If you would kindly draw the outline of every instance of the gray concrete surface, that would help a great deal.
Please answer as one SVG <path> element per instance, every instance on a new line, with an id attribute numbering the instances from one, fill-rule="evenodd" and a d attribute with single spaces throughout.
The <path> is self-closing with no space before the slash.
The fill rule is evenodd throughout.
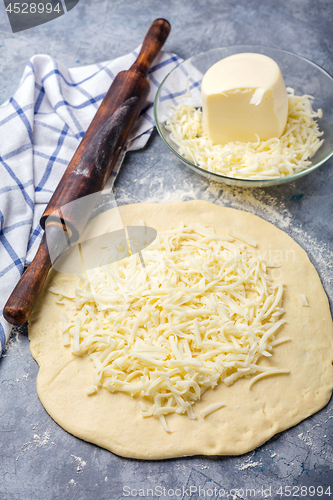
<path id="1" fill-rule="evenodd" d="M 289 485 L 291 496 L 329 499 L 329 485 L 333 495 L 333 403 L 297 426 L 275 437 L 255 451 L 240 457 L 193 457 L 156 462 L 125 459 L 69 435 L 50 418 L 41 405 L 36 394 L 37 365 L 30 355 L 26 329 L 15 330 L 0 365 L 0 500 L 40 500 L 67 499 L 74 500 L 144 498 L 287 498 Z M 128 52 L 140 43 L 151 21 L 157 17 L 165 17 L 171 22 L 172 32 L 164 48 L 185 58 L 214 47 L 242 44 L 261 44 L 289 50 L 312 60 L 333 75 L 333 4 L 332 0 L 214 0 L 210 1 L 144 0 L 80 0 L 79 4 L 68 14 L 47 24 L 12 35 L 2 1 L 0 5 L 0 103 L 10 97 L 17 87 L 25 65 L 35 53 L 48 53 L 67 66 L 77 66 L 105 60 Z M 184 168 L 170 153 L 155 132 L 145 150 L 128 154 L 115 185 L 115 193 L 118 204 L 146 201 L 178 201 L 197 198 L 245 210 L 261 216 L 290 234 L 308 253 L 320 275 L 332 306 L 333 302 L 332 266 L 333 258 L 333 160 L 329 161 L 318 170 L 296 182 L 275 188 L 255 189 L 235 189 L 211 182 Z M 309 486 L 319 487 L 313 497 Z"/>

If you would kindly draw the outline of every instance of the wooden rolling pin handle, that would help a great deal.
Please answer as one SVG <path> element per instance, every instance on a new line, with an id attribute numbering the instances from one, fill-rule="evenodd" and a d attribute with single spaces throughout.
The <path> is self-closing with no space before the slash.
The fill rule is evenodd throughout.
<path id="1" fill-rule="evenodd" d="M 41 291 L 51 266 L 51 262 L 48 247 L 49 244 L 53 249 L 63 241 L 60 237 L 64 230 L 63 226 L 57 222 L 51 222 L 48 225 L 48 232 L 44 234 L 34 259 L 23 274 L 4 307 L 3 314 L 6 320 L 13 325 L 22 325 L 27 321 L 31 313 L 36 302 L 36 299 Z"/>
<path id="2" fill-rule="evenodd" d="M 26 322 L 35 304 L 36 300 L 42 288 L 51 266 L 51 263 L 47 245 L 45 232 L 35 257 L 22 276 L 8 300 L 3 311 L 4 318 L 10 323 L 14 325 L 21 325 Z"/>
<path id="3" fill-rule="evenodd" d="M 137 59 L 130 69 L 139 71 L 145 76 L 147 76 L 150 67 L 153 61 L 161 49 L 170 32 L 171 28 L 170 24 L 167 20 L 160 18 L 162 19 L 156 19 L 151 25 L 143 42 L 142 47 Z"/>

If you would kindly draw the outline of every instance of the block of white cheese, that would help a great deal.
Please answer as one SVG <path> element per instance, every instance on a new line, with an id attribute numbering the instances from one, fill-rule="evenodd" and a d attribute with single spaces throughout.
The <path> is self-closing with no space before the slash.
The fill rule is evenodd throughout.
<path id="1" fill-rule="evenodd" d="M 263 141 L 282 135 L 286 125 L 288 110 L 288 98 L 284 81 L 279 67 L 275 61 L 265 55 L 254 53 L 239 53 L 220 60 L 209 69 L 204 76 L 201 87 L 204 130 L 210 140 L 215 144 L 224 144 L 237 141 L 248 142 L 253 142 L 257 140 L 256 134 Z"/>

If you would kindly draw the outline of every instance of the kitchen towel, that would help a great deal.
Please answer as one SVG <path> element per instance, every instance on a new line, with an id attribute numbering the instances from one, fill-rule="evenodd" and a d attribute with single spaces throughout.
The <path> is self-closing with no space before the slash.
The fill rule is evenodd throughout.
<path id="1" fill-rule="evenodd" d="M 47 55 L 34 55 L 25 68 L 19 87 L 14 96 L 0 106 L 0 272 L 1 284 L 0 307 L 0 357 L 10 336 L 11 326 L 5 320 L 2 313 L 5 303 L 23 272 L 25 266 L 31 262 L 37 250 L 43 232 L 39 224 L 39 220 L 59 181 L 95 114 L 105 94 L 117 73 L 130 68 L 140 51 L 140 46 L 131 53 L 113 60 L 86 66 L 68 69 L 58 61 Z M 148 78 L 151 88 L 147 102 L 134 128 L 126 150 L 135 150 L 144 147 L 148 140 L 154 127 L 153 102 L 158 87 L 164 78 L 181 60 L 177 55 L 161 51 L 150 68 Z M 108 183 L 108 188 L 112 185 L 121 165 L 122 156 L 112 173 Z"/>

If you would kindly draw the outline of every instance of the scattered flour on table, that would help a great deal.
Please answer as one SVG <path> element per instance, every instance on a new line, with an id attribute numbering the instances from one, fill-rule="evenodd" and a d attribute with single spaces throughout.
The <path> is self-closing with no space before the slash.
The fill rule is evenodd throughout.
<path id="1" fill-rule="evenodd" d="M 312 255 L 315 258 L 313 263 L 321 276 L 328 283 L 332 283 L 333 263 L 333 245 L 327 242 L 319 241 L 314 237 L 310 235 L 300 227 L 293 227 L 293 236 L 298 242 L 307 252 L 311 260 Z"/>
<path id="2" fill-rule="evenodd" d="M 326 420 L 324 420 L 324 423 L 326 423 L 331 419 L 333 418 L 333 408 L 332 407 L 328 408 L 325 412 L 326 416 L 327 414 L 328 416 Z"/>
<path id="3" fill-rule="evenodd" d="M 197 464 L 193 464 L 193 467 L 198 467 L 203 470 L 205 469 L 209 469 L 209 467 L 201 463 Z"/>
<path id="4" fill-rule="evenodd" d="M 34 434 L 34 442 L 36 446 L 43 446 L 47 445 L 50 441 L 50 430 L 48 430 L 44 432 L 42 436 L 37 435 L 39 434 Z"/>
<path id="5" fill-rule="evenodd" d="M 71 455 L 75 460 L 78 463 L 77 468 L 77 473 L 81 473 L 86 465 L 88 464 L 81 458 L 74 455 Z"/>
<path id="6" fill-rule="evenodd" d="M 180 464 L 176 464 L 176 467 L 179 472 L 179 473 L 183 474 L 187 474 L 187 469 L 185 465 L 181 463 Z"/>
<path id="7" fill-rule="evenodd" d="M 186 180 L 182 180 L 182 186 L 173 187 L 165 186 L 162 178 L 147 178 L 133 180 L 136 184 L 145 186 L 144 201 L 151 203 L 165 203 L 178 202 L 199 199 L 215 203 L 221 206 L 228 206 L 232 208 L 245 209 L 250 205 L 266 219 L 282 228 L 286 228 L 290 225 L 292 217 L 287 208 L 275 198 L 266 192 L 254 190 L 247 188 L 240 188 L 226 185 L 211 181 L 208 187 L 193 183 Z M 142 198 L 136 198 L 131 192 L 127 185 L 119 188 L 115 188 L 116 199 L 118 206 L 133 203 L 142 202 Z"/>
<path id="8" fill-rule="evenodd" d="M 244 470 L 251 468 L 258 467 L 258 466 L 262 466 L 262 464 L 261 459 L 260 461 L 252 462 L 251 461 L 243 464 L 237 467 L 237 469 L 241 471 Z"/>
<path id="9" fill-rule="evenodd" d="M 148 188 L 149 195 L 145 195 L 144 202 L 151 203 L 167 203 L 184 201 L 197 199 L 197 192 L 192 188 L 184 186 L 181 188 L 172 189 L 164 187 L 162 179 L 158 179 L 151 182 L 151 184 Z M 126 185 L 124 188 L 115 188 L 116 199 L 118 206 L 128 204 L 142 202 L 142 200 L 129 193 L 129 190 Z M 137 180 L 138 184 L 142 184 L 142 181 Z"/>
<path id="10" fill-rule="evenodd" d="M 261 459 L 258 461 L 252 461 L 255 451 L 251 453 L 251 454 L 244 462 L 239 465 L 236 465 L 236 468 L 241 471 L 257 467 L 262 467 L 262 459 Z"/>
<path id="11" fill-rule="evenodd" d="M 5 357 L 9 355 L 9 353 L 10 353 L 12 357 L 13 355 L 23 357 L 24 354 L 21 348 L 21 340 L 19 337 L 19 332 L 18 327 L 14 326 L 12 329 L 10 338 L 5 346 L 2 356 Z"/>
<path id="12" fill-rule="evenodd" d="M 31 451 L 34 447 L 34 446 L 39 447 L 50 445 L 54 446 L 56 444 L 52 441 L 50 441 L 51 435 L 51 431 L 52 430 L 48 429 L 41 434 L 43 435 L 37 434 L 37 431 L 39 424 L 35 424 L 35 425 L 31 427 L 34 432 L 33 439 L 33 441 L 29 441 L 25 443 L 21 446 L 22 451 L 21 455 L 27 451 Z M 17 459 L 15 460 L 18 460 L 18 456 Z"/>
<path id="13" fill-rule="evenodd" d="M 215 198 L 214 202 L 220 205 L 227 206 L 232 208 L 245 210 L 249 205 L 256 210 L 256 215 L 260 215 L 267 220 L 283 229 L 289 227 L 292 221 L 292 217 L 288 209 L 274 197 L 263 191 L 259 191 L 247 188 L 240 188 L 231 186 L 223 185 L 223 188 L 219 183 L 211 182 L 205 193 Z"/>
<path id="14" fill-rule="evenodd" d="M 311 451 L 318 461 L 318 465 L 322 461 L 327 464 L 333 462 L 333 448 L 327 438 L 326 432 L 329 431 L 329 426 L 326 425 L 329 420 L 333 418 L 333 406 L 329 406 L 328 408 L 322 410 L 316 414 L 316 419 L 307 421 L 302 423 L 303 429 L 306 425 L 309 430 L 305 430 L 297 435 L 297 436 Z"/>
<path id="15" fill-rule="evenodd" d="M 309 446 L 312 447 L 313 445 L 313 444 L 312 440 L 308 434 L 308 430 L 306 434 L 302 433 L 298 434 L 298 438 L 302 440 L 304 442 Z"/>

